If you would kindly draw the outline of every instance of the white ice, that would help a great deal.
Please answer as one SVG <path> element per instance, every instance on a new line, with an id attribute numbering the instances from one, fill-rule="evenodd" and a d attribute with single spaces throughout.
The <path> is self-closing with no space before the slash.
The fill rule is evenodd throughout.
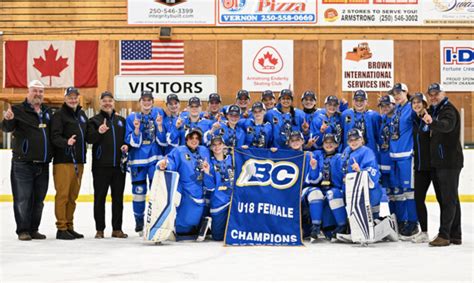
<path id="1" fill-rule="evenodd" d="M 125 281 L 212 280 L 222 281 L 227 280 L 286 281 L 309 280 L 313 281 L 332 280 L 354 281 L 358 280 L 397 281 L 473 281 L 473 203 L 462 203 L 463 245 L 438 248 L 430 247 L 426 244 L 415 244 L 408 242 L 374 244 L 364 248 L 357 245 L 339 244 L 324 242 L 314 244 L 306 243 L 306 247 L 223 247 L 221 242 L 206 241 L 202 243 L 188 242 L 169 243 L 159 246 L 146 244 L 133 232 L 134 224 L 132 214 L 131 203 L 125 203 L 124 214 L 124 231 L 131 236 L 127 239 L 110 239 L 110 203 L 107 204 L 107 223 L 106 238 L 100 240 L 94 239 L 95 229 L 92 203 L 78 203 L 75 215 L 75 229 L 85 235 L 85 239 L 69 241 L 55 240 L 54 207 L 53 202 L 46 202 L 40 232 L 47 234 L 47 240 L 23 242 L 16 239 L 12 203 L 0 203 L 0 282 L 21 281 L 27 282 L 46 281 L 69 281 L 108 282 Z M 434 237 L 438 228 L 439 210 L 437 203 L 428 204 L 430 238 Z"/>

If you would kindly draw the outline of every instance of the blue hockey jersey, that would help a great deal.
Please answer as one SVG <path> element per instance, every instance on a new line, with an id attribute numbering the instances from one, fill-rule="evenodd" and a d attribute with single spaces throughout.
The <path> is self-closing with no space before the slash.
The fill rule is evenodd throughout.
<path id="1" fill-rule="evenodd" d="M 281 106 L 279 103 L 275 109 L 267 112 L 266 115 L 266 119 L 272 126 L 272 147 L 275 147 L 283 149 L 290 149 L 288 144 L 290 133 L 293 131 L 302 131 L 301 126 L 304 122 L 305 116 L 304 112 L 298 109 L 294 109 L 294 115 L 291 114 L 291 112 L 285 113 L 281 112 Z"/>
<path id="2" fill-rule="evenodd" d="M 396 106 L 394 115 L 391 122 L 391 126 L 390 130 L 391 134 L 390 145 L 390 157 L 395 160 L 399 160 L 411 158 L 413 154 L 413 118 L 414 112 L 412 109 L 411 104 L 412 103 L 408 102 L 403 105 L 398 105 Z"/>
<path id="3" fill-rule="evenodd" d="M 246 120 L 243 128 L 245 132 L 245 139 L 244 144 L 250 147 L 269 148 L 272 143 L 272 125 L 266 121 L 262 124 L 256 125 L 253 118 Z"/>
<path id="4" fill-rule="evenodd" d="M 368 110 L 364 112 L 357 112 L 353 109 L 347 109 L 342 113 L 341 118 L 342 125 L 343 129 L 343 141 L 342 146 L 344 150 L 347 146 L 347 134 L 352 128 L 356 128 L 362 131 L 365 143 L 365 147 L 366 146 L 372 149 L 377 159 L 378 159 L 379 130 L 381 117 L 380 118 L 380 114 L 372 110 Z"/>
<path id="5" fill-rule="evenodd" d="M 165 131 L 160 132 L 156 123 L 157 114 L 164 116 L 164 111 L 160 108 L 154 107 L 150 113 L 146 114 L 134 112 L 129 115 L 126 120 L 126 128 L 125 143 L 130 145 L 128 160 L 128 165 L 131 167 L 145 167 L 156 163 L 163 156 L 163 152 L 159 143 L 166 143 Z M 140 130 L 139 135 L 135 135 L 134 130 L 134 126 L 133 124 L 135 119 L 140 119 Z"/>

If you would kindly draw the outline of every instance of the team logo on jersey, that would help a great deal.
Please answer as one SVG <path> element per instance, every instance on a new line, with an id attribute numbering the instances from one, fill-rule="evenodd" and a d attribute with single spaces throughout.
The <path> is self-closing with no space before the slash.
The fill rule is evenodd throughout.
<path id="1" fill-rule="evenodd" d="M 273 117 L 273 122 L 274 124 L 278 124 L 278 118 L 277 117 Z"/>
<path id="2" fill-rule="evenodd" d="M 118 124 L 119 127 L 123 127 L 123 124 L 121 120 L 119 120 L 117 124 Z"/>
<path id="3" fill-rule="evenodd" d="M 345 121 L 345 123 L 350 123 L 351 121 L 351 116 L 346 116 Z"/>
<path id="4" fill-rule="evenodd" d="M 241 172 L 236 182 L 236 186 L 244 187 L 249 186 L 270 186 L 276 189 L 282 190 L 290 188 L 298 181 L 299 169 L 297 165 L 291 162 L 286 161 L 274 162 L 270 160 L 263 160 L 249 159 L 243 164 Z"/>
<path id="5" fill-rule="evenodd" d="M 185 154 L 185 159 L 187 160 L 191 160 L 191 156 L 189 154 Z"/>

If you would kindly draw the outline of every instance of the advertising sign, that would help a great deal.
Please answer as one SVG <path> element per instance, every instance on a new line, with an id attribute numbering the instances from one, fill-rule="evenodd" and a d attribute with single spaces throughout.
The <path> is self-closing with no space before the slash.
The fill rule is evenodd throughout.
<path id="1" fill-rule="evenodd" d="M 128 0 L 127 4 L 128 16 L 128 24 L 133 25 L 200 25 L 215 25 L 216 2 L 213 0 L 134 0 Z"/>
<path id="2" fill-rule="evenodd" d="M 389 40 L 344 40 L 342 43 L 342 60 L 343 64 L 342 69 L 343 91 L 353 91 L 361 89 L 368 91 L 386 91 L 392 88 L 393 84 L 394 72 L 393 47 L 393 41 Z"/>
<path id="3" fill-rule="evenodd" d="M 451 41 L 440 41 L 440 73 L 441 79 L 440 83 L 442 84 L 445 91 L 474 91 L 474 41 L 463 41 L 453 40 Z"/>
<path id="4" fill-rule="evenodd" d="M 291 88 L 293 85 L 293 40 L 244 40 L 242 46 L 242 87 L 250 91 L 262 91 L 266 90 L 279 91 L 285 88 Z"/>

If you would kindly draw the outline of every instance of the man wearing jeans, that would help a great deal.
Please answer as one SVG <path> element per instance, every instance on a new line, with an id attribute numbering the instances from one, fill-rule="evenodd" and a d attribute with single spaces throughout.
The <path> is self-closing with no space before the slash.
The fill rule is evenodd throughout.
<path id="1" fill-rule="evenodd" d="M 19 240 L 25 241 L 35 239 L 46 239 L 46 236 L 38 232 L 44 204 L 43 203 L 48 188 L 49 174 L 49 165 L 52 155 L 50 140 L 50 131 L 51 113 L 50 109 L 43 104 L 44 92 L 44 86 L 39 80 L 32 80 L 28 86 L 28 93 L 24 102 L 20 104 L 9 107 L 5 114 L 2 124 L 2 130 L 6 132 L 13 132 L 12 148 L 13 154 L 11 172 L 11 180 L 16 227 L 16 231 Z"/>
<path id="2" fill-rule="evenodd" d="M 430 143 L 431 161 L 431 166 L 433 174 L 433 183 L 437 199 L 439 203 L 441 215 L 440 220 L 441 221 L 438 236 L 428 244 L 431 246 L 448 246 L 451 244 L 459 245 L 462 243 L 461 234 L 461 212 L 458 191 L 459 177 L 463 164 L 463 154 L 460 139 L 460 114 L 454 106 L 449 100 L 439 83 L 432 83 L 428 89 L 428 96 L 431 103 L 428 113 L 423 116 L 423 121 L 429 126 L 431 133 Z"/>

